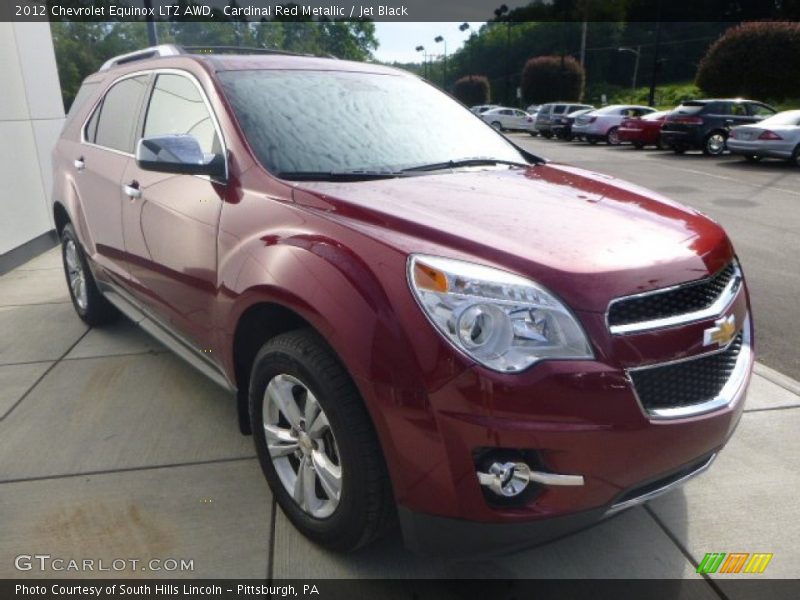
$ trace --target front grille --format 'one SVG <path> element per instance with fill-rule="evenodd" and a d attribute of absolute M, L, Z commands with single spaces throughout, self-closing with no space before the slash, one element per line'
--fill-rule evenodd
<path fill-rule="evenodd" d="M 688 283 L 678 287 L 659 292 L 655 292 L 640 296 L 625 298 L 615 301 L 610 305 L 608 315 L 608 324 L 612 327 L 639 323 L 677 316 L 705 309 L 714 303 L 737 272 L 734 262 L 730 264 L 710 278 Z"/>
<path fill-rule="evenodd" d="M 666 365 L 630 371 L 630 376 L 639 399 L 645 410 L 652 412 L 661 409 L 686 407 L 710 401 L 719 396 L 732 374 L 743 345 L 743 335 L 741 331 L 726 349 L 717 353 Z"/>

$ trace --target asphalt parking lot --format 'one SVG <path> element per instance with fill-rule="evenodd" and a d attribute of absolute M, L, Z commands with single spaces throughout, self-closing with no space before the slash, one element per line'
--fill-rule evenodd
<path fill-rule="evenodd" d="M 732 159 L 712 160 L 545 141 L 515 134 L 514 138 L 539 154 L 627 178 L 702 209 L 722 222 L 732 234 L 753 287 L 761 357 L 739 429 L 711 469 L 679 491 L 622 514 L 588 530 L 541 547 L 502 558 L 466 560 L 420 558 L 404 550 L 397 534 L 360 553 L 339 556 L 317 548 L 296 533 L 272 500 L 257 463 L 250 439 L 238 434 L 234 401 L 128 322 L 101 329 L 87 329 L 73 313 L 56 249 L 0 277 L 0 578 L 84 576 L 275 578 L 700 578 L 694 571 L 706 552 L 767 552 L 775 554 L 762 578 L 796 578 L 800 533 L 796 512 L 800 476 L 795 461 L 800 452 L 800 384 L 780 373 L 797 373 L 796 323 L 782 323 L 770 313 L 797 314 L 793 291 L 800 290 L 796 257 L 800 217 L 792 204 L 800 201 L 799 175 L 782 165 L 732 166 Z M 123 570 L 109 573 L 21 572 L 14 567 L 17 555 L 37 553 L 65 558 L 193 560 L 193 570 L 181 572 Z M 738 597 L 731 580 L 741 575 L 715 575 L 692 593 L 698 598 Z M 771 297 L 771 283 L 782 281 Z"/>
<path fill-rule="evenodd" d="M 800 381 L 800 350 L 796 347 L 800 336 L 797 301 L 800 290 L 800 269 L 798 265 L 800 244 L 800 169 L 783 161 L 769 160 L 750 165 L 741 157 L 727 155 L 717 158 L 707 157 L 698 151 L 681 155 L 650 149 L 638 151 L 629 145 L 611 147 L 603 144 L 593 146 L 586 143 L 534 138 L 527 134 L 510 134 L 511 138 L 533 153 L 555 161 L 567 163 L 626 179 L 702 211 L 722 224 L 732 239 L 748 279 L 757 330 L 756 342 L 759 361 Z"/>

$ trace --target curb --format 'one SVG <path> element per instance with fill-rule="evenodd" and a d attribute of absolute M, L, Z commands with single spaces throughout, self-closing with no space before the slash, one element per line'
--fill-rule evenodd
<path fill-rule="evenodd" d="M 754 373 L 766 379 L 772 383 L 800 397 L 800 383 L 792 378 L 781 373 L 757 361 L 754 366 Z"/>

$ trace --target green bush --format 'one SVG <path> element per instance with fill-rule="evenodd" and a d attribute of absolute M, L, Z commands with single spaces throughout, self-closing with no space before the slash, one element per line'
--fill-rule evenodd
<path fill-rule="evenodd" d="M 541 56 L 529 59 L 526 63 L 522 73 L 522 96 L 526 103 L 541 103 L 557 101 L 581 101 L 585 80 L 585 72 L 577 60 L 569 56 Z"/>
<path fill-rule="evenodd" d="M 490 100 L 490 85 L 488 80 L 485 76 L 479 75 L 469 75 L 461 78 L 456 81 L 453 88 L 453 95 L 459 100 L 467 106 L 471 106 L 488 103 Z"/>
<path fill-rule="evenodd" d="M 792 22 L 750 22 L 736 26 L 728 30 L 711 46 L 699 66 L 695 83 L 710 96 L 781 100 L 800 95 L 800 24 Z"/>

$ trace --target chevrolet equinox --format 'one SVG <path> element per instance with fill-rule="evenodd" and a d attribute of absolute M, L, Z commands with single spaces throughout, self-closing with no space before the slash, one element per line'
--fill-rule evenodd
<path fill-rule="evenodd" d="M 54 218 L 62 245 L 64 267 L 74 309 L 92 327 L 124 314 L 235 396 L 242 433 L 252 432 L 261 467 L 279 505 L 297 529 L 316 543 L 342 551 L 364 546 L 397 522 L 408 546 L 422 552 L 478 553 L 520 548 L 574 531 L 669 490 L 707 468 L 735 429 L 742 411 L 753 362 L 749 296 L 734 249 L 721 227 L 693 209 L 613 177 L 540 159 L 522 150 L 446 95 L 409 73 L 373 64 L 282 54 L 193 54 L 177 46 L 160 46 L 110 60 L 82 84 L 54 152 Z"/>

